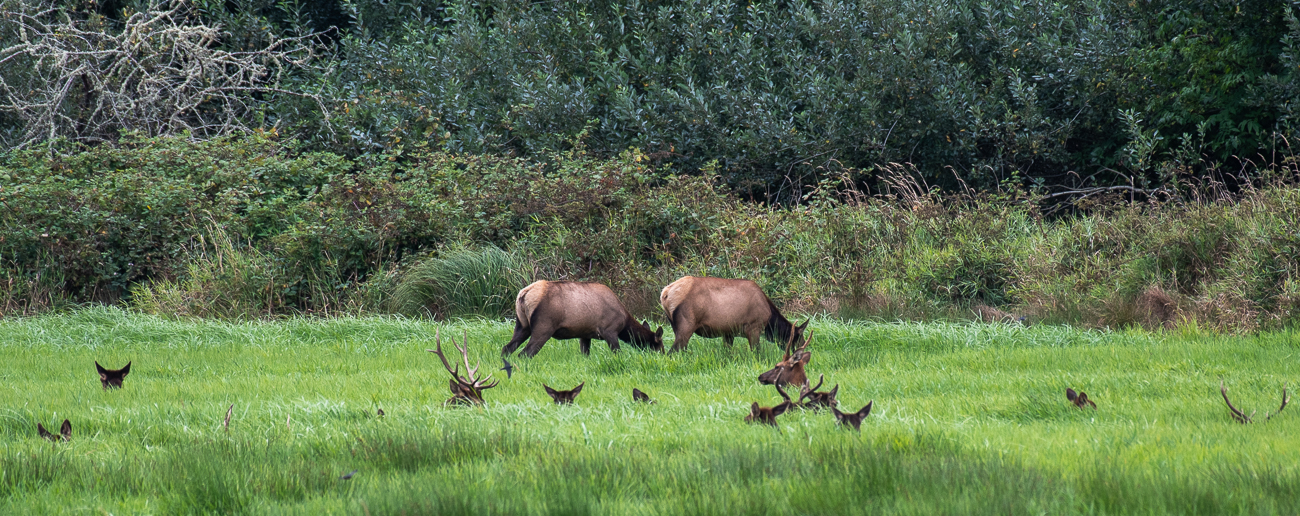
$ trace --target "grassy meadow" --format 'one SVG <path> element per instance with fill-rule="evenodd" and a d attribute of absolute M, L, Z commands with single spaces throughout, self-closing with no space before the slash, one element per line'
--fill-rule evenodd
<path fill-rule="evenodd" d="M 570 514 L 1073 513 L 1300 513 L 1300 408 L 1290 408 L 1265 424 L 1264 415 L 1277 409 L 1282 384 L 1300 381 L 1300 334 L 1222 336 L 1186 327 L 1175 332 L 1097 331 L 1042 325 L 845 322 L 817 318 L 811 372 L 838 386 L 841 407 L 850 411 L 876 401 L 860 432 L 838 428 L 830 413 L 787 412 L 775 428 L 743 423 L 751 401 L 771 406 L 781 398 L 755 378 L 780 357 L 770 342 L 756 355 L 742 342 L 729 349 L 718 339 L 693 339 L 689 352 L 669 356 L 628 348 L 616 355 L 597 342 L 589 358 L 577 353 L 577 341 L 551 341 L 534 360 L 518 358 L 514 375 L 486 393 L 484 408 L 444 407 L 448 376 L 432 354 L 435 329 L 457 337 L 468 330 L 472 355 L 494 370 L 513 327 L 501 320 L 442 323 L 396 318 L 290 319 L 272 322 L 179 321 L 97 307 L 64 314 L 0 321 L 0 514 L 256 513 L 349 514 L 558 513 Z M 93 361 L 111 368 L 134 362 L 123 390 L 102 391 Z M 1230 418 L 1217 389 L 1222 378 L 1239 408 L 1258 411 L 1256 424 L 1240 425 Z M 567 390 L 583 380 L 587 385 L 574 406 L 553 406 L 541 384 Z M 66 417 L 73 422 L 73 440 L 56 444 L 37 438 L 37 422 L 54 429 Z M 1065 387 L 1087 391 L 1099 409 L 1081 411 L 1065 402 Z M 650 406 L 630 401 L 635 386 L 658 401 Z M 222 421 L 234 404 L 228 430 Z"/>

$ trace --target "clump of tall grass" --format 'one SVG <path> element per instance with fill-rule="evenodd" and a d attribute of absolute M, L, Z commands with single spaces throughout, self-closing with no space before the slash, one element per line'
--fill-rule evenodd
<path fill-rule="evenodd" d="M 516 292 L 532 280 L 531 268 L 526 260 L 514 253 L 503 250 L 494 245 L 478 248 L 465 248 L 449 250 L 434 258 L 426 260 L 411 267 L 396 286 L 389 304 L 398 313 L 417 316 L 426 315 L 441 317 L 456 315 L 477 315 L 496 317 L 512 314 Z"/>

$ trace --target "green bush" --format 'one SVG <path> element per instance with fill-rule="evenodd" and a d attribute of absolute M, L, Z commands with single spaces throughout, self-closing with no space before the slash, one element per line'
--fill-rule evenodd
<path fill-rule="evenodd" d="M 531 272 L 525 259 L 494 246 L 479 249 L 458 249 L 441 253 L 439 257 L 425 261 L 411 267 L 397 285 L 391 301 L 396 312 L 410 315 L 481 315 L 491 317 L 513 316 L 516 293 L 531 281 Z"/>

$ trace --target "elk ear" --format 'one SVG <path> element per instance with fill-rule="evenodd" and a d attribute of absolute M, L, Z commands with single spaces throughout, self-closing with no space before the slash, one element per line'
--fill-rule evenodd
<path fill-rule="evenodd" d="M 661 327 L 656 331 L 655 336 L 661 338 L 663 335 L 663 327 Z"/>
<path fill-rule="evenodd" d="M 757 416 L 757 415 L 761 413 L 760 407 L 758 403 L 754 402 L 751 407 L 751 415 Z"/>
<path fill-rule="evenodd" d="M 836 384 L 829 392 L 829 394 L 830 398 L 834 399 L 838 390 L 838 384 Z"/>
<path fill-rule="evenodd" d="M 558 398 L 558 392 L 552 388 L 544 384 L 544 388 L 548 395 L 552 397 L 553 398 Z"/>
<path fill-rule="evenodd" d="M 872 400 L 864 407 L 858 411 L 859 417 L 865 418 L 870 413 L 873 406 L 874 400 Z"/>
<path fill-rule="evenodd" d="M 71 434 L 71 425 L 69 420 L 65 419 L 62 423 L 60 433 L 64 440 L 70 440 Z"/>
<path fill-rule="evenodd" d="M 791 403 L 787 401 L 780 404 L 772 408 L 772 413 L 773 417 L 779 416 L 785 412 L 791 405 Z"/>
<path fill-rule="evenodd" d="M 1066 393 L 1067 399 L 1070 401 L 1074 401 L 1077 397 L 1077 393 L 1071 388 L 1067 388 Z"/>
<path fill-rule="evenodd" d="M 130 360 L 127 365 L 118 372 L 120 372 L 122 377 L 123 377 L 130 373 L 131 364 Z"/>
<path fill-rule="evenodd" d="M 95 364 L 98 374 L 101 376 L 101 380 L 107 380 L 107 370 L 102 367 L 96 360 Z"/>
<path fill-rule="evenodd" d="M 41 423 L 38 423 L 38 435 L 43 438 L 48 439 L 52 439 L 52 435 L 49 431 L 45 429 Z"/>
<path fill-rule="evenodd" d="M 581 383 L 571 391 L 571 395 L 572 397 L 576 397 L 582 390 L 585 384 L 585 381 Z"/>
<path fill-rule="evenodd" d="M 803 324 L 798 326 L 797 329 L 801 332 L 805 330 L 808 326 L 811 321 L 811 318 L 808 318 Z"/>

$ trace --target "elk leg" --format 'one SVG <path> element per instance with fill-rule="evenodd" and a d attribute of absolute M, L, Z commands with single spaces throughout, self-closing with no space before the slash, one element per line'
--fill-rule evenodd
<path fill-rule="evenodd" d="M 534 325 L 532 333 L 528 344 L 521 353 L 528 357 L 534 357 L 555 332 L 554 327 Z"/>
<path fill-rule="evenodd" d="M 585 355 L 590 355 L 591 339 L 587 338 L 580 338 L 580 351 Z"/>
<path fill-rule="evenodd" d="M 620 343 L 618 337 L 616 333 L 607 333 L 603 338 L 608 344 L 610 348 L 611 352 L 617 353 L 620 348 Z"/>
<path fill-rule="evenodd" d="M 674 344 L 669 351 L 671 353 L 682 351 L 686 351 L 688 343 L 696 328 L 690 328 L 683 326 L 679 332 L 677 328 L 674 328 L 675 335 L 674 338 Z"/>
<path fill-rule="evenodd" d="M 760 329 L 752 329 L 747 332 L 746 338 L 749 342 L 751 349 L 755 352 L 759 351 L 761 331 Z"/>
<path fill-rule="evenodd" d="M 724 342 L 728 348 L 731 348 L 734 344 L 734 336 L 732 335 L 725 335 L 723 336 Z"/>
<path fill-rule="evenodd" d="M 525 340 L 531 335 L 531 329 L 523 327 L 520 321 L 517 320 L 512 338 L 507 345 L 502 348 L 502 355 L 508 355 L 514 353 L 522 343 Z"/>

